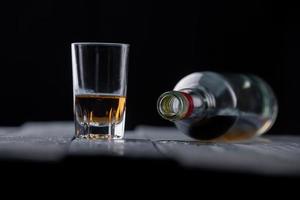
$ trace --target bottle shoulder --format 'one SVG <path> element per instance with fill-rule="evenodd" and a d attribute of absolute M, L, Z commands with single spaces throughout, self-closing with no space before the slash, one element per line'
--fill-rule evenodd
<path fill-rule="evenodd" d="M 216 107 L 228 107 L 232 108 L 236 107 L 237 101 L 236 95 L 231 84 L 227 79 L 226 76 L 213 72 L 207 71 L 203 71 L 205 72 L 196 72 L 188 75 L 182 78 L 176 85 L 174 89 L 174 90 L 179 91 L 181 91 L 187 89 L 195 89 L 202 90 L 210 94 L 209 95 L 209 96 L 213 96 L 215 99 L 216 103 Z"/>
<path fill-rule="evenodd" d="M 217 81 L 215 80 L 220 80 L 220 82 L 223 78 L 220 74 L 213 72 L 207 71 L 203 71 L 205 72 L 196 72 L 189 74 L 185 76 L 175 85 L 174 90 L 180 90 L 188 88 L 195 88 L 199 86 L 199 83 L 204 83 L 204 85 L 209 84 L 210 80 Z"/>

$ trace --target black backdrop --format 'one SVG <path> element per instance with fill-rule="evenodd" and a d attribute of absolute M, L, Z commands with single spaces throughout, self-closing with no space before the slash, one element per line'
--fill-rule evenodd
<path fill-rule="evenodd" d="M 298 121 L 299 105 L 298 72 L 300 47 L 299 8 L 296 4 L 284 2 L 254 0 L 250 1 L 225 1 L 217 0 L 188 2 L 184 1 L 133 1 L 125 0 L 93 1 L 30 0 L 26 1 L 13 1 L 1 2 L 0 11 L 1 32 L 0 63 L 1 67 L 0 80 L 0 114 L 0 125 L 16 125 L 27 121 L 72 120 L 72 83 L 71 70 L 70 43 L 77 41 L 122 42 L 131 44 L 130 54 L 127 119 L 127 129 L 140 124 L 161 125 L 172 125 L 159 117 L 156 111 L 156 99 L 163 92 L 173 88 L 174 84 L 183 76 L 195 71 L 210 70 L 221 72 L 236 72 L 257 74 L 266 80 L 274 89 L 279 100 L 280 109 L 278 121 L 273 129 L 273 133 L 287 132 L 296 134 L 300 127 Z"/>

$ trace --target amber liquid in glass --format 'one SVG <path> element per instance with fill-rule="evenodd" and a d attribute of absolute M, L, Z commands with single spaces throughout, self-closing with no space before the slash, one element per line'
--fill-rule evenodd
<path fill-rule="evenodd" d="M 115 131 L 116 126 L 124 126 L 125 108 L 126 96 L 115 96 L 99 94 L 83 94 L 81 95 L 75 95 L 75 117 L 77 129 L 76 135 L 77 137 L 88 138 L 90 139 L 93 138 L 97 139 L 102 138 L 118 138 L 118 135 L 112 135 Z"/>

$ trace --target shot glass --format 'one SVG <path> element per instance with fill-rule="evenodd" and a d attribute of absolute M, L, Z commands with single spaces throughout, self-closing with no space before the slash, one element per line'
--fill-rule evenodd
<path fill-rule="evenodd" d="M 121 139 L 124 137 L 126 106 L 127 76 L 127 64 L 129 48 L 129 44 L 111 43 L 87 43 L 71 43 L 72 57 L 73 89 L 74 115 L 75 127 L 75 137 L 89 139 Z"/>

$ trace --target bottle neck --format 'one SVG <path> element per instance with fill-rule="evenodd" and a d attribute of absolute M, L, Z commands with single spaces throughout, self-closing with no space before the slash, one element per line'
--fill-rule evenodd
<path fill-rule="evenodd" d="M 215 107 L 215 102 L 214 97 L 204 90 L 196 89 L 198 90 L 192 89 L 185 89 L 178 91 L 169 91 L 162 94 L 159 98 L 157 104 L 157 108 L 159 113 L 163 118 L 171 121 L 175 121 L 188 118 L 197 116 L 197 118 L 205 117 L 207 115 L 208 111 Z"/>

